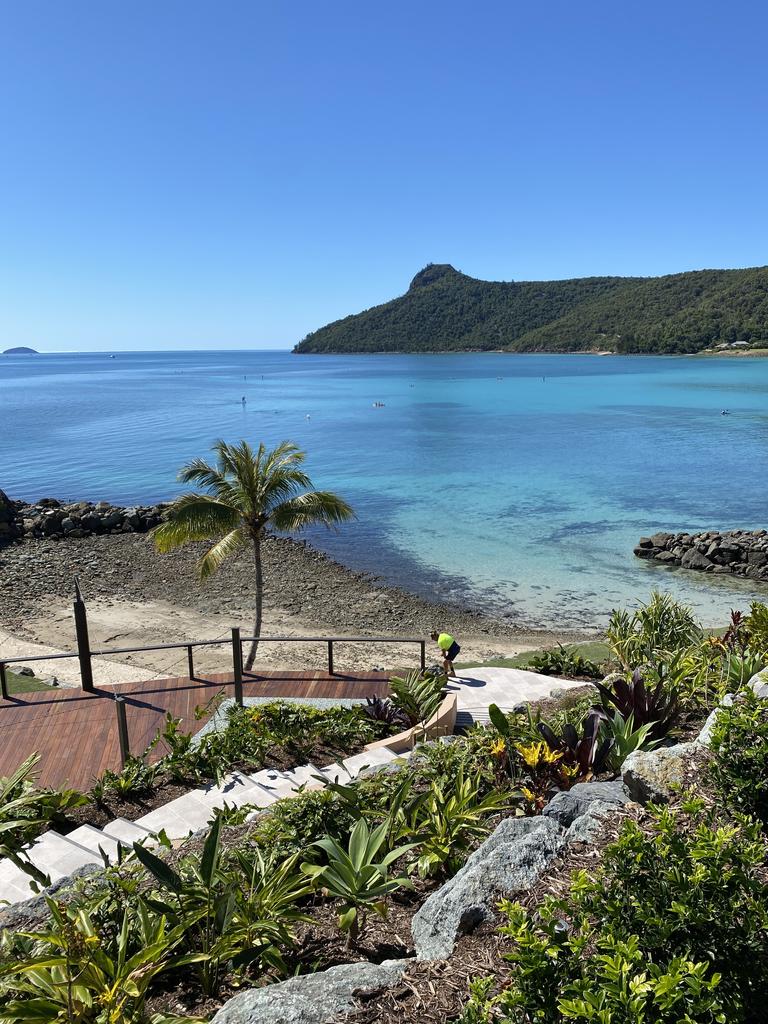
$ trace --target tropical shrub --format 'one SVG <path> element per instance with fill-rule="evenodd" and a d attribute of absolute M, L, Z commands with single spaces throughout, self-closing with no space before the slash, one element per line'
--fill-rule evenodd
<path fill-rule="evenodd" d="M 538 724 L 539 731 L 552 751 L 560 753 L 564 766 L 574 769 L 572 781 L 588 781 L 594 774 L 598 774 L 605 769 L 613 741 L 611 737 L 601 736 L 600 728 L 602 717 L 601 713 L 592 711 L 584 719 L 580 731 L 571 723 L 565 723 L 559 736 L 545 721 Z"/>
<path fill-rule="evenodd" d="M 150 765 L 147 761 L 146 754 L 138 756 L 129 755 L 122 769 L 118 773 L 108 769 L 96 780 L 90 794 L 96 802 L 101 802 L 110 793 L 124 800 L 140 797 L 152 791 L 161 770 L 160 761 Z"/>
<path fill-rule="evenodd" d="M 443 674 L 433 674 L 416 670 L 403 677 L 391 677 L 390 684 L 392 694 L 390 699 L 411 726 L 428 719 L 436 712 L 444 696 L 446 680 Z"/>
<path fill-rule="evenodd" d="M 603 865 L 594 876 L 579 872 L 566 899 L 547 898 L 534 912 L 507 901 L 502 907 L 508 922 L 502 930 L 511 940 L 512 977 L 501 993 L 491 996 L 491 982 L 478 982 L 462 1020 L 466 1024 L 504 1020 L 542 1024 L 587 1021 L 597 1024 L 756 1024 L 763 1020 L 768 990 L 768 884 L 762 871 L 768 849 L 756 823 L 715 826 L 701 814 L 701 807 L 691 802 L 679 817 L 667 809 L 658 813 L 648 834 L 633 822 L 626 822 L 617 841 L 605 850 Z"/>
<path fill-rule="evenodd" d="M 86 796 L 72 789 L 37 788 L 35 784 L 35 768 L 39 760 L 39 754 L 32 754 L 8 777 L 0 777 L 0 857 L 6 857 L 42 882 L 46 879 L 27 859 L 20 855 L 24 848 L 34 841 L 50 824 L 60 821 L 68 809 L 88 803 Z"/>
<path fill-rule="evenodd" d="M 408 724 L 408 720 L 400 710 L 392 701 L 389 697 L 381 698 L 375 695 L 371 698 L 366 698 L 365 712 L 374 722 L 381 722 L 391 726 L 399 726 Z"/>
<path fill-rule="evenodd" d="M 600 694 L 603 711 L 607 717 L 612 718 L 619 714 L 624 722 L 631 720 L 636 728 L 647 727 L 648 738 L 652 740 L 663 740 L 673 727 L 678 711 L 678 704 L 676 692 L 665 685 L 665 678 L 659 678 L 651 690 L 647 690 L 641 669 L 635 669 L 628 681 L 619 672 L 607 677 L 603 683 L 594 683 Z"/>
<path fill-rule="evenodd" d="M 43 932 L 22 933 L 28 955 L 3 964 L 0 968 L 0 1024 L 17 1024 L 23 1020 L 32 1024 L 49 1024 L 54 1021 L 77 1022 L 81 1024 L 131 1024 L 144 1019 L 143 1008 L 149 986 L 160 973 L 189 963 L 193 959 L 175 954 L 184 936 L 183 926 L 169 928 L 166 916 L 154 914 L 140 898 L 131 909 L 124 909 L 116 929 L 102 929 L 88 910 L 78 906 L 65 906 L 46 896 L 51 919 L 49 927 Z"/>
<path fill-rule="evenodd" d="M 711 743 L 714 755 L 707 769 L 708 776 L 715 786 L 724 806 L 756 817 L 768 829 L 768 701 L 757 696 L 749 686 L 735 696 L 732 706 L 723 706 L 717 713 Z"/>
<path fill-rule="evenodd" d="M 293 944 L 293 922 L 307 919 L 294 906 L 308 891 L 295 870 L 299 854 L 281 865 L 274 857 L 266 860 L 258 854 L 238 864 L 239 870 L 228 869 L 221 862 L 220 836 L 222 820 L 219 816 L 208 833 L 201 855 L 182 858 L 177 870 L 139 844 L 133 844 L 136 857 L 152 876 L 155 887 L 144 897 L 147 906 L 183 930 L 183 948 L 195 970 L 202 991 L 208 995 L 216 995 L 227 967 L 259 966 L 284 971 L 282 951 Z M 269 899 L 269 892 L 280 894 L 274 902 Z M 276 885 L 273 875 L 279 875 Z"/>
<path fill-rule="evenodd" d="M 461 867 L 474 845 L 487 836 L 490 830 L 489 818 L 509 806 L 509 794 L 493 790 L 483 796 L 480 783 L 465 776 L 463 768 L 459 767 L 455 775 L 433 781 L 427 791 L 419 795 L 406 806 L 400 806 L 398 835 L 400 839 L 412 839 L 419 853 L 409 867 L 423 878 L 438 874 L 452 875 Z"/>
<path fill-rule="evenodd" d="M 580 655 L 575 651 L 559 643 L 555 647 L 544 651 L 531 657 L 528 665 L 537 672 L 547 675 L 582 678 L 597 679 L 602 678 L 604 673 L 598 664 Z"/>
<path fill-rule="evenodd" d="M 676 652 L 687 648 L 699 641 L 702 635 L 701 628 L 696 621 L 690 608 L 677 602 L 670 595 L 653 592 L 649 601 L 631 614 L 625 610 L 614 610 L 611 614 L 606 632 L 606 640 L 612 652 L 627 672 L 647 665 L 654 666 Z"/>
<path fill-rule="evenodd" d="M 326 864 L 303 863 L 302 869 L 314 882 L 342 904 L 338 920 L 340 929 L 347 934 L 348 946 L 355 949 L 364 930 L 367 913 L 372 911 L 385 918 L 387 910 L 384 898 L 400 888 L 412 885 L 406 875 L 389 878 L 389 866 L 413 847 L 411 843 L 389 850 L 380 860 L 376 858 L 390 831 L 390 822 L 386 821 L 371 831 L 362 817 L 356 823 L 350 834 L 347 849 L 329 835 L 313 844 L 326 854 Z"/>

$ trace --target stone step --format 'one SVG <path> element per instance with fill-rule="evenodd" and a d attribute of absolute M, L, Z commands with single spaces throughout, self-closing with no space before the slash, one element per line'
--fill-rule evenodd
<path fill-rule="evenodd" d="M 71 874 L 75 870 L 88 864 L 103 864 L 99 855 L 50 829 L 37 839 L 26 852 L 28 858 L 34 866 L 50 876 L 52 882 Z"/>
<path fill-rule="evenodd" d="M 345 759 L 340 763 L 325 766 L 320 773 L 330 781 L 345 784 L 356 778 L 365 768 L 381 766 L 405 756 L 396 753 L 385 747 L 379 747 L 371 750 L 362 752 Z"/>
<path fill-rule="evenodd" d="M 303 786 L 318 785 L 318 781 L 316 777 L 319 773 L 319 769 L 314 765 L 309 763 L 305 765 L 283 771 L 279 771 L 275 769 L 266 769 L 249 777 L 257 784 L 268 787 L 268 791 L 278 797 L 286 796 L 297 791 Z"/>
<path fill-rule="evenodd" d="M 137 823 L 119 817 L 104 826 L 102 830 L 105 835 L 117 840 L 122 845 L 130 847 L 136 842 L 144 842 L 148 845 L 154 845 L 145 841 L 153 839 L 153 833 Z"/>
<path fill-rule="evenodd" d="M 107 856 L 110 862 L 116 861 L 118 848 L 120 844 L 117 839 L 90 825 L 84 824 L 68 834 L 67 838 L 92 851 L 98 855 L 101 848 Z"/>
<path fill-rule="evenodd" d="M 205 827 L 212 816 L 212 809 L 197 801 L 191 802 L 187 793 L 186 795 L 168 803 L 137 819 L 137 823 L 152 833 L 165 832 L 169 839 L 174 840 L 186 838 L 191 834 Z"/>
<path fill-rule="evenodd" d="M 288 795 L 295 790 L 296 786 L 292 782 L 288 775 L 276 769 L 268 768 L 248 776 L 251 781 L 261 786 L 271 795 L 278 799 Z"/>
<path fill-rule="evenodd" d="M 30 887 L 31 877 L 7 859 L 1 859 L 0 864 L 0 901 L 7 901 L 10 905 L 29 899 L 37 895 Z"/>
<path fill-rule="evenodd" d="M 193 791 L 196 798 L 211 807 L 223 808 L 225 803 L 231 807 L 239 807 L 249 803 L 259 807 L 267 806 L 277 798 L 270 794 L 268 789 L 258 783 L 253 777 L 236 772 L 225 777 L 220 785 L 211 785 L 203 789 Z"/>

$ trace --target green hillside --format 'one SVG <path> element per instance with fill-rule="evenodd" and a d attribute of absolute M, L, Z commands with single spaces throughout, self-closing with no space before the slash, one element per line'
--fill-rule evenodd
<path fill-rule="evenodd" d="M 468 277 L 447 264 L 427 266 L 415 276 L 406 294 L 387 303 L 334 322 L 308 335 L 294 350 L 298 352 L 420 352 L 462 350 L 561 351 L 615 350 L 621 352 L 696 352 L 713 345 L 743 341 L 758 343 L 768 342 L 768 267 L 739 270 L 704 270 L 653 278 L 602 277 L 543 282 L 486 282 Z"/>

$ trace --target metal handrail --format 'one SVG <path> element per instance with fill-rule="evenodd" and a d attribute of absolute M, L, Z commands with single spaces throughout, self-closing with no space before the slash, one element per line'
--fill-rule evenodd
<path fill-rule="evenodd" d="M 8 699 L 6 676 L 6 666 L 23 663 L 80 658 L 82 663 L 83 657 L 103 656 L 164 650 L 186 649 L 188 656 L 189 677 L 194 678 L 193 648 L 229 644 L 233 645 L 233 665 L 242 664 L 242 644 L 257 640 L 261 643 L 278 642 L 313 643 L 325 643 L 328 647 L 328 673 L 334 675 L 334 645 L 340 643 L 395 644 L 413 643 L 420 646 L 420 656 L 422 670 L 426 663 L 426 641 L 415 637 L 325 636 L 283 636 L 239 637 L 239 630 L 233 630 L 231 639 L 219 639 L 132 647 L 113 648 L 24 657 L 0 658 L 0 693 L 3 699 Z M 239 655 L 235 653 L 235 645 L 239 645 Z"/>

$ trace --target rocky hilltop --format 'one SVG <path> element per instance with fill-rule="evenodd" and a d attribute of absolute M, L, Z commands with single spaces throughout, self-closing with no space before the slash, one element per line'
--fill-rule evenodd
<path fill-rule="evenodd" d="M 768 582 L 768 530 L 761 529 L 756 531 L 737 530 L 724 532 L 708 531 L 694 534 L 660 532 L 648 537 L 641 538 L 633 553 L 638 557 L 684 568 L 719 574 L 735 574 L 754 580 Z"/>
<path fill-rule="evenodd" d="M 461 273 L 449 264 L 430 264 L 414 276 L 405 295 L 329 324 L 308 335 L 294 350 L 300 353 L 353 352 L 419 352 L 496 350 L 556 352 L 593 351 L 683 353 L 712 349 L 758 347 L 768 341 L 768 267 L 739 270 L 701 270 L 653 278 L 593 277 L 554 281 L 483 281 Z"/>

